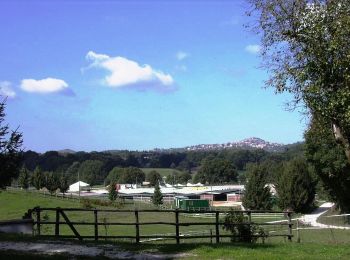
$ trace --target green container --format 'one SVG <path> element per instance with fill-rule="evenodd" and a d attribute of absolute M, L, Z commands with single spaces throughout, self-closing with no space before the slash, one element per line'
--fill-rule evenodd
<path fill-rule="evenodd" d="M 208 210 L 210 206 L 209 204 L 209 200 L 197 199 L 181 199 L 183 200 L 179 200 L 179 204 L 178 208 L 182 209 L 183 210 L 192 210 L 197 211 L 204 210 Z"/>

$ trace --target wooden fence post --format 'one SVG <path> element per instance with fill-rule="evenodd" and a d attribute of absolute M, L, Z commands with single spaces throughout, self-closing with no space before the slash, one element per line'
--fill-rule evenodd
<path fill-rule="evenodd" d="M 179 224 L 179 214 L 178 209 L 176 209 L 175 214 L 175 219 L 176 235 L 176 244 L 180 244 L 180 239 Z"/>
<path fill-rule="evenodd" d="M 136 225 L 135 223 L 136 231 L 136 243 L 139 243 L 140 241 L 139 225 L 139 216 L 138 212 L 139 214 L 138 210 L 135 210 L 135 215 Z"/>
<path fill-rule="evenodd" d="M 40 237 L 41 233 L 41 229 L 40 222 L 41 221 L 40 214 L 40 207 L 36 207 L 35 210 L 36 210 L 37 220 L 37 233 Z"/>
<path fill-rule="evenodd" d="M 288 211 L 287 215 L 288 217 L 288 241 L 291 242 L 292 240 L 292 225 L 291 212 Z"/>
<path fill-rule="evenodd" d="M 98 212 L 95 208 L 94 213 L 94 221 L 95 219 L 94 230 L 95 239 L 97 242 L 98 238 Z"/>
<path fill-rule="evenodd" d="M 219 226 L 219 213 L 220 212 L 216 211 L 216 221 L 215 225 L 216 229 L 216 243 L 219 243 L 220 241 Z"/>
<path fill-rule="evenodd" d="M 97 242 L 98 238 L 98 220 L 97 213 L 97 209 L 94 210 L 95 222 L 95 239 Z"/>
<path fill-rule="evenodd" d="M 297 229 L 296 227 L 297 233 L 297 243 L 300 243 L 300 236 L 299 223 L 299 219 L 297 219 L 296 221 Z"/>
<path fill-rule="evenodd" d="M 60 209 L 58 206 L 56 209 L 56 219 L 55 223 L 56 221 L 55 226 L 55 236 L 59 237 L 57 236 L 59 236 L 59 227 L 60 223 L 59 225 L 60 219 Z"/>

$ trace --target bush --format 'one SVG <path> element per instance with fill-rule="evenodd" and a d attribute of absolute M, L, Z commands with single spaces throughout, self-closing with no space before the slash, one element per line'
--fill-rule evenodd
<path fill-rule="evenodd" d="M 263 240 L 266 236 L 265 231 L 260 227 L 254 224 L 248 223 L 248 217 L 244 215 L 242 211 L 235 211 L 232 207 L 229 212 L 226 214 L 223 225 L 223 229 L 230 231 L 232 235 L 231 242 L 238 242 L 255 243 L 260 236 Z"/>
<path fill-rule="evenodd" d="M 88 209 L 92 209 L 93 207 L 90 199 L 86 199 L 84 198 L 80 200 L 80 204 L 81 203 L 83 208 Z"/>
<path fill-rule="evenodd" d="M 80 204 L 81 202 L 83 208 L 90 209 L 94 208 L 94 206 L 111 207 L 122 208 L 124 204 L 124 200 L 119 198 L 115 201 L 104 200 L 98 199 L 93 199 L 83 198 L 80 200 Z"/>

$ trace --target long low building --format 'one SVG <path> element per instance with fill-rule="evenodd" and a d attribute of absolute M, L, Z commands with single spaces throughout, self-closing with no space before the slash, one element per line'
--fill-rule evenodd
<path fill-rule="evenodd" d="M 220 193 L 235 193 L 233 192 L 241 193 L 244 189 L 244 185 L 222 185 L 218 186 L 175 186 L 169 187 L 161 186 L 161 191 L 163 195 L 168 194 L 185 194 L 183 195 L 196 194 L 213 193 L 217 192 Z M 136 185 L 120 185 L 118 191 L 119 194 L 129 195 L 138 194 L 154 194 L 154 188 L 150 187 L 136 187 Z M 100 194 L 108 193 L 107 189 L 92 189 L 93 192 Z"/>
<path fill-rule="evenodd" d="M 244 189 L 244 185 L 221 185 L 219 186 L 192 186 L 172 187 L 168 187 L 162 186 L 161 190 L 163 197 L 164 202 L 170 202 L 174 201 L 174 198 L 178 196 L 185 196 L 190 199 L 207 199 L 210 201 L 227 201 L 227 194 L 241 194 Z M 147 201 L 151 200 L 154 192 L 154 188 L 135 187 L 131 188 L 122 188 L 118 190 L 119 196 L 123 197 L 127 199 L 132 199 L 138 201 Z"/>

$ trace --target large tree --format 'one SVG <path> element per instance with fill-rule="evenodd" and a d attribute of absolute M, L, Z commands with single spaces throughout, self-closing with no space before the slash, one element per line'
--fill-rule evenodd
<path fill-rule="evenodd" d="M 105 181 L 110 182 L 115 182 L 121 184 L 125 184 L 142 183 L 145 179 L 145 174 L 141 169 L 134 167 L 122 168 L 118 167 L 114 167 L 109 173 Z"/>
<path fill-rule="evenodd" d="M 204 160 L 195 180 L 197 181 L 197 180 L 203 183 L 216 184 L 229 183 L 236 182 L 237 180 L 238 173 L 233 164 L 229 161 L 224 159 L 218 158 L 209 158 Z"/>
<path fill-rule="evenodd" d="M 79 169 L 80 177 L 80 181 L 83 181 L 89 183 L 90 185 L 94 185 L 99 184 L 98 181 L 98 179 L 102 172 L 102 168 L 103 164 L 101 161 L 97 160 L 86 160 L 80 165 Z"/>
<path fill-rule="evenodd" d="M 306 213 L 312 209 L 315 197 L 316 182 L 313 177 L 309 166 L 304 158 L 296 158 L 284 164 L 283 171 L 282 171 L 276 186 L 278 197 L 278 203 L 281 209 L 285 210 L 290 209 L 296 212 Z"/>
<path fill-rule="evenodd" d="M 277 92 L 288 92 L 294 94 L 294 99 L 292 103 L 296 106 L 300 105 L 305 106 L 307 111 L 313 116 L 319 117 L 325 122 L 324 126 L 332 132 L 333 137 L 341 146 L 343 151 L 350 163 L 350 36 L 350 0 L 248 0 L 252 5 L 251 15 L 257 17 L 257 27 L 262 34 L 262 49 L 261 53 L 264 59 L 264 64 L 270 73 L 270 78 L 266 84 L 275 88 Z"/>
<path fill-rule="evenodd" d="M 22 137 L 22 133 L 19 132 L 18 129 L 14 130 L 10 130 L 9 125 L 5 123 L 5 113 L 6 99 L 0 102 L 0 188 L 3 188 L 10 184 L 12 180 L 18 176 L 19 172 L 20 162 L 22 158 L 22 152 L 21 148 L 23 140 Z"/>
<path fill-rule="evenodd" d="M 272 207 L 270 188 L 267 185 L 267 177 L 268 173 L 266 168 L 258 164 L 250 164 L 247 171 L 248 176 L 246 186 L 245 184 L 245 189 L 242 203 L 246 209 L 255 210 L 270 210 Z"/>
<path fill-rule="evenodd" d="M 306 157 L 313 165 L 318 176 L 322 182 L 322 187 L 328 194 L 332 201 L 336 202 L 342 212 L 350 212 L 350 165 L 345 155 L 342 151 L 343 147 L 334 140 L 331 129 L 327 128 L 322 124 L 326 124 L 315 117 L 311 123 L 309 128 L 305 135 L 306 146 Z"/>

